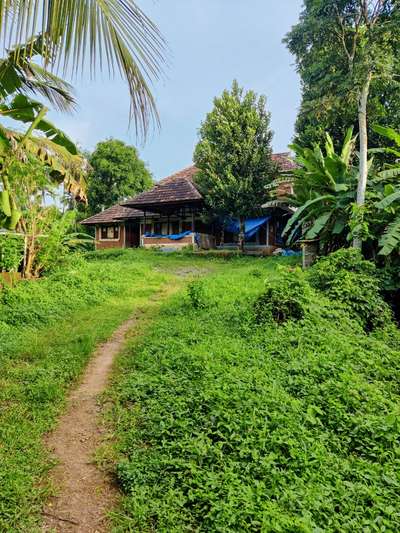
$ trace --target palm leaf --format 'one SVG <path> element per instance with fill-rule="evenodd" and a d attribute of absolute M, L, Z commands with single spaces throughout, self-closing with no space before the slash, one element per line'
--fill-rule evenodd
<path fill-rule="evenodd" d="M 40 34 L 45 36 L 42 48 L 46 67 L 60 68 L 65 72 L 79 73 L 89 70 L 92 76 L 101 71 L 106 67 L 111 78 L 117 70 L 127 81 L 131 98 L 131 108 L 130 115 L 135 124 L 137 132 L 145 134 L 151 121 L 159 125 L 159 118 L 149 84 L 161 76 L 166 48 L 165 42 L 156 26 L 140 9 L 134 0 L 6 0 L 0 3 L 0 37 L 5 45 L 10 39 L 19 42 L 27 41 L 31 35 Z M 17 53 L 22 57 L 26 57 L 27 51 L 21 48 Z M 53 57 L 57 57 L 57 62 L 52 65 Z"/>
<path fill-rule="evenodd" d="M 7 97 L 16 93 L 16 92 L 23 93 L 29 92 L 43 96 L 55 107 L 61 111 L 69 111 L 74 108 L 75 102 L 72 94 L 72 86 L 54 74 L 50 72 L 43 67 L 33 62 L 32 57 L 41 53 L 42 40 L 41 37 L 36 37 L 18 49 L 15 48 L 8 52 L 7 57 L 0 60 L 0 96 L 3 100 Z"/>
<path fill-rule="evenodd" d="M 323 196 L 319 196 L 308 201 L 298 209 L 294 215 L 289 219 L 282 233 L 283 236 L 287 234 L 292 228 L 295 223 L 297 223 L 303 214 L 307 209 L 315 204 L 322 202 L 326 200 L 334 200 L 334 195 L 325 195 Z"/>
<path fill-rule="evenodd" d="M 393 128 L 381 126 L 379 125 L 375 125 L 371 127 L 375 132 L 393 141 L 400 147 L 400 133 L 393 129 Z"/>
<path fill-rule="evenodd" d="M 346 166 L 347 167 L 349 166 L 354 149 L 356 138 L 357 137 L 353 137 L 353 127 L 351 127 L 347 130 L 343 145 L 341 153 L 341 159 Z"/>
<path fill-rule="evenodd" d="M 333 227 L 332 232 L 333 235 L 340 235 L 346 226 L 346 221 L 343 219 L 337 219 Z"/>
<path fill-rule="evenodd" d="M 400 158 L 400 151 L 396 150 L 392 148 L 386 147 L 382 147 L 384 148 L 372 148 L 367 151 L 372 154 L 380 154 L 385 153 L 393 155 L 398 158 Z"/>
<path fill-rule="evenodd" d="M 43 105 L 39 102 L 33 100 L 22 94 L 18 94 L 9 104 L 4 104 L 0 105 L 0 114 L 9 118 L 25 123 L 33 123 L 38 113 L 43 109 Z M 55 127 L 51 122 L 43 118 L 36 122 L 34 129 L 41 131 L 45 134 L 45 136 L 54 142 L 54 143 L 64 147 L 72 154 L 77 155 L 77 148 L 73 141 L 62 131 Z"/>
<path fill-rule="evenodd" d="M 396 177 L 400 175 L 400 166 L 393 168 L 382 171 L 378 173 L 378 176 L 383 179 L 390 179 L 394 177 Z"/>
<path fill-rule="evenodd" d="M 398 200 L 400 200 L 400 190 L 398 190 L 391 194 L 390 194 L 375 205 L 379 209 L 384 209 L 388 207 L 394 202 Z"/>
<path fill-rule="evenodd" d="M 307 239 L 313 239 L 317 237 L 323 230 L 334 212 L 333 210 L 323 214 L 319 217 L 316 220 L 311 228 L 307 231 L 306 236 Z"/>
<path fill-rule="evenodd" d="M 381 248 L 379 252 L 380 255 L 384 255 L 386 256 L 392 253 L 394 249 L 398 247 L 400 243 L 400 217 L 396 218 L 386 229 L 384 234 L 381 238 L 379 242 Z"/>

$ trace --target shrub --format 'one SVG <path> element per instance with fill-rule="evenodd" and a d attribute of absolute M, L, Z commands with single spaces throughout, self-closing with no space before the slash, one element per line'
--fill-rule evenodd
<path fill-rule="evenodd" d="M 300 270 L 297 269 L 293 271 L 287 270 L 282 272 L 279 279 L 266 282 L 265 290 L 261 296 L 259 296 L 254 305 L 254 313 L 256 322 L 260 324 L 274 320 L 275 322 L 282 323 L 288 320 L 299 320 L 303 318 L 307 296 L 308 288 L 307 284 Z"/>
<path fill-rule="evenodd" d="M 189 298 L 191 304 L 194 309 L 203 309 L 207 307 L 207 303 L 205 291 L 203 283 L 199 280 L 195 280 L 188 284 L 187 290 Z"/>
<path fill-rule="evenodd" d="M 319 260 L 308 272 L 308 280 L 313 287 L 321 291 L 333 301 L 344 305 L 352 317 L 359 320 L 367 331 L 380 327 L 391 321 L 391 314 L 390 309 L 381 296 L 379 279 L 375 266 L 372 262 L 364 260 L 359 250 L 353 249 L 342 249 Z"/>
<path fill-rule="evenodd" d="M 16 235 L 9 233 L 11 234 L 4 234 L 0 235 L 0 271 L 5 271 L 10 272 L 17 271 L 22 261 L 23 257 L 23 251 L 24 245 L 23 240 L 20 235 Z"/>

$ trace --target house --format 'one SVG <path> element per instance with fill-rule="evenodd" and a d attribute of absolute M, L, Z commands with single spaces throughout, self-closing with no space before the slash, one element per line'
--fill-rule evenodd
<path fill-rule="evenodd" d="M 236 248 L 238 237 L 238 222 L 233 220 L 222 228 L 220 224 L 205 221 L 203 216 L 205 206 L 203 198 L 195 184 L 196 167 L 192 165 L 160 181 L 151 189 L 82 221 L 82 224 L 95 227 L 96 248 L 157 247 L 179 248 L 191 245 L 198 248 Z M 277 247 L 282 245 L 281 233 L 291 212 L 287 205 L 278 199 L 292 192 L 291 177 L 295 164 L 288 153 L 272 155 L 279 168 L 280 175 L 272 185 L 277 199 L 263 206 L 262 215 L 256 218 L 246 220 L 245 229 L 246 249 L 251 250 L 261 250 L 265 253 L 271 253 Z"/>

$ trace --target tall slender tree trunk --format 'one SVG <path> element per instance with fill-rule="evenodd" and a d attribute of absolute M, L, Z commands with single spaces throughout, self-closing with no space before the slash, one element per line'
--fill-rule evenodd
<path fill-rule="evenodd" d="M 357 206 L 364 206 L 368 175 L 368 140 L 367 117 L 367 106 L 370 89 L 372 74 L 369 72 L 366 82 L 362 88 L 359 100 L 358 107 L 359 135 L 359 148 L 360 146 L 359 154 L 359 176 L 357 192 L 357 198 L 356 200 Z M 361 249 L 362 247 L 362 241 L 360 237 L 355 237 L 353 241 L 353 247 Z"/>
<path fill-rule="evenodd" d="M 241 216 L 239 219 L 239 248 L 242 253 L 244 252 L 245 240 L 245 221 L 244 217 Z"/>

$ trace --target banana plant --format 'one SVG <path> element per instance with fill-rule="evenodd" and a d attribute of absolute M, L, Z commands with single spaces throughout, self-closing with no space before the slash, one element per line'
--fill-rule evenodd
<path fill-rule="evenodd" d="M 372 150 L 373 152 L 384 153 L 388 154 L 397 160 L 395 163 L 386 164 L 384 169 L 378 173 L 378 178 L 388 182 L 384 188 L 384 193 L 383 198 L 374 205 L 378 210 L 384 212 L 388 219 L 385 229 L 379 240 L 380 249 L 378 254 L 387 256 L 400 248 L 400 187 L 398 184 L 398 179 L 400 175 L 400 133 L 392 128 L 375 125 L 373 127 L 374 131 L 394 143 L 394 147 L 386 147 Z"/>
<path fill-rule="evenodd" d="M 79 155 L 75 145 L 66 134 L 57 128 L 45 118 L 48 109 L 41 103 L 31 99 L 22 94 L 18 94 L 8 103 L 0 103 L 0 116 L 9 118 L 28 125 L 25 132 L 19 132 L 0 126 L 0 178 L 2 185 L 2 191 L 0 213 L 0 226 L 9 229 L 15 229 L 20 219 L 20 213 L 10 185 L 8 173 L 10 166 L 16 159 L 23 162 L 33 157 L 39 160 L 50 169 L 50 175 L 57 183 L 64 183 L 66 190 L 72 194 L 78 199 L 85 200 L 85 175 L 87 171 L 87 164 L 85 159 Z"/>
<path fill-rule="evenodd" d="M 300 239 L 332 239 L 341 242 L 345 242 L 350 230 L 349 225 L 351 214 L 351 208 L 356 198 L 357 178 L 357 172 L 352 163 L 354 155 L 356 138 L 353 134 L 353 129 L 349 128 L 340 153 L 336 153 L 331 136 L 326 134 L 325 152 L 319 145 L 315 145 L 313 149 L 305 148 L 295 144 L 291 146 L 296 155 L 296 161 L 299 167 L 295 170 L 294 195 L 290 199 L 290 203 L 298 208 L 285 227 L 283 234 L 287 239 L 288 245 Z"/>

